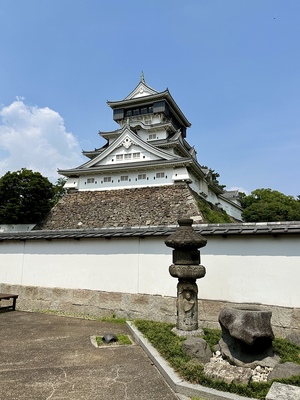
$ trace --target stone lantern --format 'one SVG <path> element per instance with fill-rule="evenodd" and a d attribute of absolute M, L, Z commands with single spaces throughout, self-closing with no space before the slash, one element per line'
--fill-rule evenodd
<path fill-rule="evenodd" d="M 170 275 L 174 277 L 178 278 L 177 291 L 177 322 L 175 330 L 177 334 L 184 336 L 203 333 L 202 329 L 199 329 L 198 322 L 198 288 L 195 280 L 204 277 L 206 272 L 204 266 L 200 265 L 200 252 L 198 249 L 205 246 L 207 241 L 204 237 L 197 233 L 192 227 L 193 219 L 178 219 L 179 226 L 175 233 L 169 236 L 165 241 L 166 246 L 173 248 L 173 263 L 169 268 Z"/>

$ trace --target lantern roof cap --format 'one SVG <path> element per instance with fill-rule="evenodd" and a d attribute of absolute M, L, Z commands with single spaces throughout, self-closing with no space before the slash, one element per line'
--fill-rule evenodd
<path fill-rule="evenodd" d="M 189 218 L 178 219 L 179 226 L 175 232 L 168 237 L 165 241 L 166 246 L 176 249 L 197 249 L 205 246 L 208 240 L 200 234 L 195 231 L 192 226 L 193 220 Z"/>

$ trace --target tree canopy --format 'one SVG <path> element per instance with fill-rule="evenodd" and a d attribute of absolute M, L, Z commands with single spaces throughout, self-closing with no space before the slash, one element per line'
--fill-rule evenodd
<path fill-rule="evenodd" d="M 242 205 L 244 209 L 242 213 L 242 217 L 245 222 L 272 222 L 300 220 L 300 206 L 299 195 L 297 200 L 293 196 L 285 195 L 277 190 L 265 189 L 263 188 L 254 190 L 251 194 L 242 198 Z"/>
<path fill-rule="evenodd" d="M 22 224 L 37 223 L 43 220 L 54 204 L 55 191 L 55 187 L 47 178 L 42 176 L 39 172 L 34 172 L 23 167 L 21 170 L 14 172 L 8 172 L 0 178 L 0 224 Z"/>
<path fill-rule="evenodd" d="M 68 179 L 64 177 L 60 177 L 56 182 L 56 183 L 54 186 L 54 190 L 53 203 L 54 205 L 65 195 L 67 191 L 64 187 L 65 184 L 67 180 Z"/>

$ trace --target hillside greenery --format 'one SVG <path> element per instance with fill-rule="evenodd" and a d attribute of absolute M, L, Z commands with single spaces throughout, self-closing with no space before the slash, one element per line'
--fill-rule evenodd
<path fill-rule="evenodd" d="M 199 201 L 198 205 L 201 212 L 205 220 L 205 222 L 210 223 L 232 223 L 233 221 L 227 213 L 223 210 L 217 207 L 215 207 L 209 203 L 205 201 Z"/>
<path fill-rule="evenodd" d="M 296 199 L 292 196 L 287 195 L 275 190 L 261 188 L 255 190 L 248 196 L 242 194 L 242 205 L 243 209 L 242 216 L 244 222 L 269 222 L 292 221 L 300 221 L 300 202 L 299 197 Z"/>

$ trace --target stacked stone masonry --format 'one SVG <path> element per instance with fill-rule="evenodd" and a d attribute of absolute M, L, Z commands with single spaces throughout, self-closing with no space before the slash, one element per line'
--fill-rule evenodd
<path fill-rule="evenodd" d="M 80 289 L 71 289 L 51 288 L 17 285 L 12 285 L 0 283 L 0 291 L 8 293 L 18 293 L 17 309 L 24 311 L 29 311 L 52 310 L 74 314 L 87 314 L 101 317 L 114 315 L 128 319 L 148 319 L 159 321 L 174 323 L 176 322 L 176 298 L 172 297 L 157 295 L 101 292 L 99 291 Z M 280 337 L 286 337 L 293 332 L 299 332 L 300 328 L 300 314 L 299 309 L 275 306 L 268 306 L 258 305 L 263 309 L 271 311 L 272 315 L 271 323 L 275 336 Z M 229 303 L 220 301 L 206 300 L 198 300 L 199 324 L 202 327 L 220 329 L 218 318 L 221 309 Z"/>
<path fill-rule="evenodd" d="M 196 217 L 199 222 L 205 222 L 198 207 L 199 197 L 185 184 L 179 184 L 178 185 L 125 189 L 104 191 L 81 191 L 66 194 L 60 202 L 54 207 L 46 220 L 40 228 L 47 230 L 74 229 L 81 228 L 85 229 L 92 228 L 118 227 L 127 226 L 164 225 L 176 225 L 179 217 Z"/>

